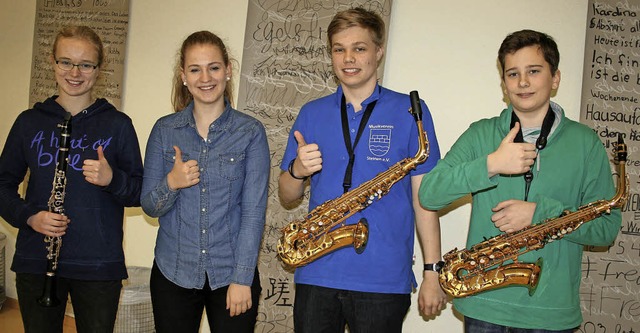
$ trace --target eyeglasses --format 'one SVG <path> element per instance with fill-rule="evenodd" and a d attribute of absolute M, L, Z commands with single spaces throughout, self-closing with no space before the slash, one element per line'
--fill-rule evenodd
<path fill-rule="evenodd" d="M 75 64 L 68 60 L 55 60 L 55 62 L 60 69 L 66 71 L 71 71 L 74 67 L 78 67 L 78 68 L 81 73 L 90 74 L 99 66 L 88 63 L 85 63 Z"/>

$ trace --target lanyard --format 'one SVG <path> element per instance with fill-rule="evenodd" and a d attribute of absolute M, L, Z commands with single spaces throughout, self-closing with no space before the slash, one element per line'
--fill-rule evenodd
<path fill-rule="evenodd" d="M 345 194 L 351 186 L 352 178 L 353 166 L 355 158 L 354 150 L 357 145 L 375 105 L 377 101 L 374 101 L 369 104 L 365 110 L 359 125 L 355 140 L 352 147 L 351 141 L 351 137 L 349 133 L 349 125 L 346 107 L 346 101 L 344 93 L 341 100 L 341 112 L 343 136 L 349 157 L 349 161 L 345 173 L 343 184 Z"/>
<path fill-rule="evenodd" d="M 536 145 L 537 153 L 541 150 L 545 148 L 547 143 L 547 139 L 552 127 L 555 120 L 555 114 L 550 105 L 546 114 L 541 127 L 540 133 L 536 141 Z M 531 183 L 533 179 L 533 175 L 532 170 L 534 165 L 537 160 L 537 155 L 531 168 L 528 172 L 524 174 L 525 186 L 524 201 L 528 201 L 528 196 Z M 513 141 L 519 143 L 524 142 L 522 131 L 522 123 L 520 129 Z M 513 128 L 516 122 L 520 122 L 518 116 L 512 111 L 510 128 Z"/>

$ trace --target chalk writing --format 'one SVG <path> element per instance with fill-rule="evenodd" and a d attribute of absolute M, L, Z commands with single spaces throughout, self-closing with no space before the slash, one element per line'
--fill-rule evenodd
<path fill-rule="evenodd" d="M 602 323 L 595 323 L 591 321 L 587 321 L 581 326 L 580 326 L 576 332 L 585 333 L 604 333 L 608 332 L 619 333 L 636 333 L 639 331 L 635 331 L 633 327 L 623 327 L 623 325 L 619 324 L 608 326 Z"/>
<path fill-rule="evenodd" d="M 290 296 L 291 291 L 289 290 L 290 284 L 288 278 L 275 280 L 275 278 L 269 278 L 270 287 L 267 291 L 267 296 L 265 297 L 265 301 L 271 301 L 271 303 L 277 306 L 293 306 L 291 297 Z"/>

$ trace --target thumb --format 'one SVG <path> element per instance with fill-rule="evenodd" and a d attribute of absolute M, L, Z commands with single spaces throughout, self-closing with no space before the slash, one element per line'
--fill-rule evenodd
<path fill-rule="evenodd" d="M 173 146 L 173 147 L 175 151 L 175 157 L 174 164 L 177 164 L 182 162 L 182 156 L 180 148 L 177 146 Z"/>
<path fill-rule="evenodd" d="M 103 151 L 103 147 L 101 146 L 100 145 L 97 149 L 98 160 L 103 160 L 105 159 Z"/>
<path fill-rule="evenodd" d="M 514 126 L 505 137 L 502 141 L 504 143 L 513 143 L 515 138 L 519 132 L 520 130 L 520 123 L 518 122 L 516 122 Z"/>
<path fill-rule="evenodd" d="M 497 212 L 501 210 L 502 210 L 503 206 L 503 203 L 501 202 L 496 205 L 496 206 L 491 209 L 493 213 L 494 212 Z"/>
<path fill-rule="evenodd" d="M 306 141 L 305 140 L 303 135 L 299 131 L 295 131 L 294 134 L 294 136 L 297 142 L 299 147 L 307 145 Z"/>
<path fill-rule="evenodd" d="M 511 205 L 512 201 L 513 200 L 507 200 L 500 202 L 493 208 L 492 209 L 493 212 L 497 212 L 502 210 Z"/>

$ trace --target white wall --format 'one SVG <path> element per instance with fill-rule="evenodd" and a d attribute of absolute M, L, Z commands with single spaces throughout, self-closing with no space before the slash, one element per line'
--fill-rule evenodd
<path fill-rule="evenodd" d="M 497 65 L 497 50 L 503 38 L 510 32 L 526 28 L 547 32 L 555 38 L 560 46 L 562 82 L 555 100 L 563 106 L 570 118 L 579 119 L 580 94 L 587 8 L 587 0 L 498 0 L 478 1 L 394 0 L 386 58 L 384 85 L 398 91 L 418 90 L 432 112 L 443 155 L 473 120 L 496 115 L 504 106 Z M 131 0 L 131 7 L 123 111 L 133 118 L 143 150 L 154 121 L 161 116 L 171 112 L 170 100 L 172 68 L 179 43 L 190 33 L 204 28 L 222 35 L 233 57 L 241 60 L 248 0 L 193 0 L 178 2 L 169 0 L 139 1 Z M 0 0 L 0 62 L 3 78 L 0 82 L 0 100 L 5 107 L 0 113 L 0 144 L 4 145 L 6 136 L 17 114 L 28 107 L 29 76 L 36 5 L 31 1 Z M 128 209 L 126 218 L 125 245 L 127 264 L 131 266 L 151 266 L 158 222 L 142 214 L 141 209 Z M 414 294 L 413 305 L 406 319 L 405 332 L 462 332 L 461 321 L 454 316 L 450 304 L 439 317 L 426 321 L 417 314 L 417 302 Z M 469 214 L 469 205 L 463 203 L 457 208 L 444 213 L 441 219 L 443 234 L 443 251 L 464 246 Z M 14 275 L 8 268 L 11 262 L 17 231 L 0 219 L 0 231 L 9 237 L 6 247 L 7 295 L 16 298 Z M 420 265 L 416 265 L 416 276 L 421 277 Z M 418 249 L 416 262 L 421 262 Z"/>

